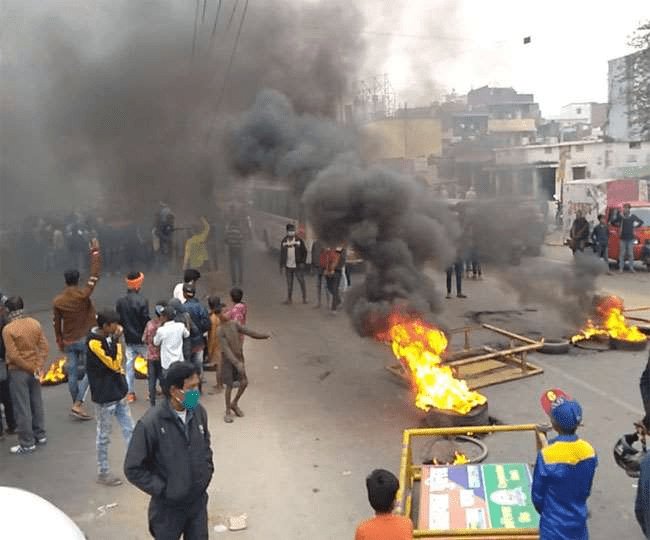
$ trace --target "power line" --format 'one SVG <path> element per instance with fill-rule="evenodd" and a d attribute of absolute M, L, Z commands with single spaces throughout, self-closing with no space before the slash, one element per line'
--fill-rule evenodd
<path fill-rule="evenodd" d="M 249 0 L 246 0 L 244 6 L 238 29 L 233 46 L 227 67 L 224 76 L 223 82 L 218 97 L 215 108 L 215 116 L 219 108 L 224 96 L 230 74 L 234 61 L 246 15 L 249 2 Z M 208 140 L 210 139 L 213 131 L 212 128 L 208 134 Z"/>
<path fill-rule="evenodd" d="M 196 49 L 197 42 L 198 20 L 199 16 L 199 12 L 200 0 L 196 0 L 195 8 L 194 29 L 193 33 L 192 52 L 192 59 L 194 58 Z"/>
<path fill-rule="evenodd" d="M 222 0 L 218 0 L 218 4 L 216 13 L 212 30 L 210 38 L 210 45 L 211 45 L 215 37 L 218 23 L 219 15 L 221 10 L 222 4 Z"/>
<path fill-rule="evenodd" d="M 235 0 L 233 6 L 233 8 L 227 25 L 227 29 L 228 31 L 230 27 L 234 17 L 238 5 L 238 1 L 240 0 Z"/>

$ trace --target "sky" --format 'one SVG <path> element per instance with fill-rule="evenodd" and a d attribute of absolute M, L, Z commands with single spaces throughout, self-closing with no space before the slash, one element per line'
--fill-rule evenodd
<path fill-rule="evenodd" d="M 487 84 L 491 86 L 511 86 L 520 92 L 533 93 L 545 116 L 558 116 L 561 106 L 573 102 L 590 101 L 607 102 L 607 61 L 632 51 L 626 44 L 628 37 L 641 21 L 650 19 L 650 2 L 646 0 L 547 0 L 543 2 L 526 0 L 364 0 L 363 8 L 367 21 L 368 62 L 363 68 L 363 77 L 386 72 L 397 95 L 398 104 L 407 101 L 410 106 L 427 104 L 432 93 L 443 95 L 453 89 L 460 94 Z M 522 39 L 531 36 L 531 43 L 525 46 Z"/>

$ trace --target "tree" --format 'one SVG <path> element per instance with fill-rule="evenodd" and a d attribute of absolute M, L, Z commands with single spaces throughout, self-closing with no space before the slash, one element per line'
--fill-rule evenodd
<path fill-rule="evenodd" d="M 630 76 L 629 84 L 630 100 L 629 121 L 630 125 L 638 126 L 639 133 L 643 139 L 650 140 L 650 19 L 639 26 L 629 41 L 629 45 L 638 50 L 630 56 L 630 64 L 628 72 Z"/>

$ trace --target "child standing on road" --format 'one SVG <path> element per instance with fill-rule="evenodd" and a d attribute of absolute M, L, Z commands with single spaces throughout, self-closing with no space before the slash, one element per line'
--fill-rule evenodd
<path fill-rule="evenodd" d="M 247 305 L 243 301 L 243 289 L 236 287 L 231 289 L 230 295 L 233 305 L 226 310 L 226 316 L 231 319 L 239 323 L 240 325 L 245 326 L 247 321 Z"/>
<path fill-rule="evenodd" d="M 360 524 L 355 535 L 355 540 L 411 540 L 413 536 L 413 523 L 406 517 L 393 514 L 396 495 L 399 488 L 399 481 L 390 471 L 379 469 L 373 471 L 366 479 L 366 483 L 370 505 L 377 512 L 375 517 Z"/>
<path fill-rule="evenodd" d="M 222 364 L 221 349 L 218 333 L 220 322 L 219 312 L 224 308 L 218 296 L 212 296 L 208 298 L 210 327 L 208 332 L 207 345 L 208 363 L 216 367 L 216 383 L 213 390 L 220 393 L 223 389 L 223 384 L 221 378 L 221 368 Z"/>
<path fill-rule="evenodd" d="M 243 348 L 241 337 L 246 335 L 255 339 L 268 339 L 270 335 L 256 332 L 245 327 L 227 317 L 224 311 L 217 306 L 215 312 L 219 315 L 220 323 L 218 330 L 218 335 L 222 353 L 221 379 L 226 388 L 225 397 L 226 410 L 224 418 L 225 423 L 232 423 L 234 419 L 232 412 L 239 418 L 245 415 L 238 404 L 248 384 L 244 361 Z M 235 399 L 231 400 L 232 389 L 235 381 L 238 381 L 239 385 Z"/>
<path fill-rule="evenodd" d="M 92 329 L 87 339 L 87 373 L 92 399 L 96 406 L 97 433 L 96 442 L 98 466 L 97 483 L 109 486 L 119 486 L 123 480 L 110 473 L 108 458 L 108 448 L 113 416 L 118 420 L 127 447 L 128 447 L 134 426 L 126 396 L 128 391 L 123 361 L 123 350 L 120 341 L 123 330 L 119 324 L 120 316 L 116 311 L 106 310 L 97 314 L 97 326 Z"/>
<path fill-rule="evenodd" d="M 540 538 L 546 540 L 560 540 L 567 539 L 588 540 L 587 517 L 587 500 L 590 494 L 598 459 L 593 448 L 588 442 L 578 438 L 576 431 L 582 420 L 582 410 L 579 403 L 559 389 L 550 389 L 541 396 L 542 407 L 549 416 L 554 430 L 558 433 L 558 437 L 550 441 L 548 446 L 540 450 L 535 467 L 532 488 L 532 501 L 540 516 Z"/>
<path fill-rule="evenodd" d="M 153 339 L 158 329 L 163 323 L 162 315 L 166 305 L 165 301 L 159 301 L 155 307 L 155 318 L 151 320 L 146 324 L 142 339 L 143 344 L 147 346 L 147 373 L 149 392 L 149 400 L 152 407 L 156 405 L 156 381 L 162 385 L 162 368 L 160 358 L 160 348 L 153 343 Z"/>

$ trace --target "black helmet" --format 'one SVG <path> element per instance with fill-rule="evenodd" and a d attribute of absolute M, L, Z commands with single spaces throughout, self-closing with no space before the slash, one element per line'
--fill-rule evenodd
<path fill-rule="evenodd" d="M 640 477 L 640 462 L 646 456 L 647 451 L 644 444 L 642 449 L 638 449 L 633 446 L 639 439 L 639 435 L 635 433 L 623 435 L 615 445 L 613 450 L 614 458 L 618 466 L 624 469 L 628 476 L 635 478 Z"/>

